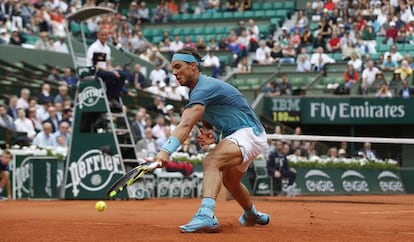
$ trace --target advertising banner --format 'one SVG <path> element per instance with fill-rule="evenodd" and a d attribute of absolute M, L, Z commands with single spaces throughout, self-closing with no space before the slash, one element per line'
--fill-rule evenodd
<path fill-rule="evenodd" d="M 301 190 L 301 194 L 305 195 L 316 194 L 320 195 L 325 194 L 339 194 L 343 195 L 350 194 L 399 194 L 406 193 L 398 171 L 380 170 L 354 170 L 332 169 L 303 169 L 299 168 L 297 171 L 296 187 Z"/>
<path fill-rule="evenodd" d="M 303 124 L 347 124 L 351 125 L 372 124 L 410 124 L 414 123 L 414 113 L 410 111 L 414 108 L 414 104 L 411 100 L 397 98 L 389 99 L 367 98 L 293 98 L 284 97 L 280 98 L 264 98 L 265 115 L 275 121 L 280 122 L 299 122 Z"/>

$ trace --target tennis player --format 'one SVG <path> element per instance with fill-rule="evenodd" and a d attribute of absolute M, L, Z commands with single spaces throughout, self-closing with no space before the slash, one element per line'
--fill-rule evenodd
<path fill-rule="evenodd" d="M 166 164 L 171 154 L 186 140 L 195 124 L 200 120 L 204 123 L 197 141 L 202 145 L 217 143 L 215 147 L 205 158 L 203 162 L 203 197 L 200 208 L 190 222 L 179 227 L 182 233 L 204 232 L 218 232 L 218 221 L 214 214 L 216 199 L 222 183 L 245 211 L 239 219 L 240 224 L 246 226 L 252 226 L 256 224 L 265 225 L 271 220 L 269 215 L 257 211 L 250 198 L 248 191 L 241 181 L 250 163 L 254 159 L 266 149 L 267 141 L 265 130 L 247 101 L 236 88 L 225 82 L 202 74 L 200 68 L 201 56 L 195 49 L 186 47 L 178 51 L 173 55 L 171 65 L 173 73 L 180 85 L 190 88 L 189 101 L 185 108 L 180 122 L 155 158 L 153 160 Z"/>

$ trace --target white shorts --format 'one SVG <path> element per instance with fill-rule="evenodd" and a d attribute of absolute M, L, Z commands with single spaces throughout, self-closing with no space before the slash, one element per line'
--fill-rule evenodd
<path fill-rule="evenodd" d="M 236 167 L 240 172 L 246 172 L 250 164 L 256 157 L 264 152 L 267 148 L 267 136 L 265 132 L 264 132 L 258 136 L 255 135 L 252 128 L 244 128 L 239 130 L 224 138 L 229 140 L 239 146 L 242 154 L 242 163 Z"/>

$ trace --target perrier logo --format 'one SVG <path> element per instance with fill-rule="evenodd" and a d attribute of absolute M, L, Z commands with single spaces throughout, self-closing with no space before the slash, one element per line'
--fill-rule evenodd
<path fill-rule="evenodd" d="M 91 107 L 97 104 L 99 100 L 99 99 L 104 97 L 104 93 L 102 88 L 97 88 L 92 86 L 88 86 L 79 93 L 78 94 L 78 101 L 79 107 L 81 110 L 84 106 Z"/>
<path fill-rule="evenodd" d="M 72 162 L 69 167 L 70 176 L 72 183 L 67 185 L 67 188 L 72 186 L 72 192 L 74 197 L 77 197 L 79 193 L 81 188 L 84 190 L 93 192 L 102 190 L 111 182 L 112 178 L 115 174 L 123 174 L 122 165 L 119 156 L 112 156 L 104 154 L 98 149 L 95 149 L 85 152 L 76 162 Z"/>

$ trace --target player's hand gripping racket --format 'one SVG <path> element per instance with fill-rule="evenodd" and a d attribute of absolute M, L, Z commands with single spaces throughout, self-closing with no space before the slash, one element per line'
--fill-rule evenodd
<path fill-rule="evenodd" d="M 151 172 L 156 168 L 161 166 L 163 164 L 160 162 L 154 162 L 147 166 L 138 166 L 132 169 L 116 181 L 107 192 L 107 196 L 112 197 L 123 191 L 126 187 L 132 184 L 141 177 L 145 174 L 147 174 Z"/>

